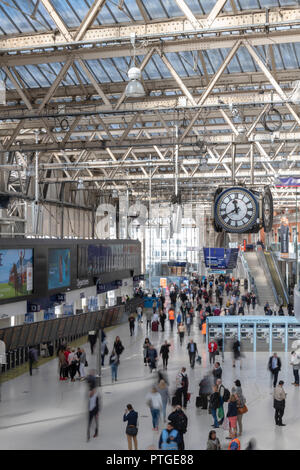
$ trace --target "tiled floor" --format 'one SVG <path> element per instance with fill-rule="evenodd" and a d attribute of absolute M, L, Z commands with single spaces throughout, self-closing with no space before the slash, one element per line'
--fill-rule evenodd
<path fill-rule="evenodd" d="M 110 350 L 116 334 L 120 336 L 125 348 L 121 358 L 118 374 L 118 384 L 111 385 L 110 368 L 106 365 L 103 370 L 103 384 L 101 391 L 103 406 L 100 418 L 100 433 L 98 438 L 86 443 L 87 403 L 87 385 L 83 382 L 59 382 L 57 358 L 40 367 L 38 371 L 34 371 L 33 376 L 23 375 L 2 385 L 2 400 L 0 404 L 0 449 L 127 449 L 127 442 L 125 434 L 125 425 L 122 420 L 125 405 L 130 402 L 139 413 L 139 428 L 138 441 L 140 449 L 146 449 L 150 446 L 158 446 L 159 433 L 152 431 L 151 413 L 145 402 L 145 397 L 155 379 L 156 374 L 151 375 L 143 363 L 142 345 L 146 335 L 146 327 L 144 323 L 136 327 L 135 335 L 130 338 L 128 324 L 120 325 L 108 333 L 108 345 Z M 242 370 L 237 366 L 234 370 L 232 366 L 231 353 L 225 353 L 225 362 L 223 366 L 223 383 L 230 390 L 236 377 L 241 380 L 249 411 L 244 417 L 244 433 L 240 440 L 243 449 L 251 437 L 256 437 L 258 449 L 299 449 L 300 390 L 292 386 L 293 377 L 288 353 L 280 353 L 283 366 L 279 377 L 285 381 L 285 389 L 288 394 L 284 419 L 286 427 L 275 426 L 271 383 L 267 369 L 268 353 L 246 353 Z M 170 333 L 168 324 L 165 332 L 149 333 L 150 339 L 158 349 L 166 338 L 172 343 L 168 372 L 171 393 L 174 389 L 176 373 L 183 365 L 187 367 L 190 383 L 191 401 L 186 412 L 189 420 L 188 430 L 185 436 L 186 449 L 205 449 L 208 433 L 211 429 L 212 417 L 205 411 L 195 409 L 195 402 L 199 381 L 206 371 L 210 370 L 207 354 L 198 327 L 194 325 L 191 334 L 201 351 L 203 361 L 201 366 L 196 365 L 194 371 L 190 368 L 186 346 L 188 339 L 180 347 L 178 335 L 174 332 Z M 226 431 L 220 429 L 216 432 L 223 446 L 227 446 Z M 89 346 L 87 345 L 89 368 L 95 366 L 95 356 L 90 356 Z"/>

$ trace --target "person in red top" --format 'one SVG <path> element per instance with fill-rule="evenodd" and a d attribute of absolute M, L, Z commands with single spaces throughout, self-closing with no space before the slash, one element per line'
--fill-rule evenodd
<path fill-rule="evenodd" d="M 216 352 L 218 347 L 216 342 L 213 340 L 211 341 L 210 341 L 208 345 L 209 355 L 209 361 L 211 365 L 211 362 L 215 363 L 215 358 Z"/>
<path fill-rule="evenodd" d="M 64 351 L 64 353 L 67 365 L 68 365 L 68 360 L 69 354 L 71 353 L 71 349 L 68 345 L 67 347 Z M 66 377 L 68 377 L 69 371 L 69 366 L 67 366 L 66 371 L 65 370 Z"/>

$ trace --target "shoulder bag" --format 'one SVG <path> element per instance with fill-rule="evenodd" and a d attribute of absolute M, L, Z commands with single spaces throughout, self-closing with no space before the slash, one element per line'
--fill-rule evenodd
<path fill-rule="evenodd" d="M 126 430 L 126 434 L 128 434 L 130 436 L 136 436 L 138 432 L 138 428 L 136 426 L 132 425 L 127 425 Z"/>
<path fill-rule="evenodd" d="M 242 407 L 238 408 L 238 414 L 244 414 L 248 412 L 248 408 L 247 408 L 246 404 Z"/>

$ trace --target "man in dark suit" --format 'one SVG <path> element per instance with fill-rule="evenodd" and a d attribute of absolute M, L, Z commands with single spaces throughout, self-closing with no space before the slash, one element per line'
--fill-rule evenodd
<path fill-rule="evenodd" d="M 273 355 L 269 358 L 268 367 L 268 368 L 273 376 L 273 387 L 275 388 L 277 383 L 279 371 L 281 370 L 281 361 L 279 357 L 278 358 L 277 353 L 273 353 Z"/>
<path fill-rule="evenodd" d="M 194 368 L 196 355 L 198 353 L 197 344 L 193 342 L 193 339 L 191 339 L 187 346 L 188 351 L 189 355 L 190 363 L 191 367 Z"/>

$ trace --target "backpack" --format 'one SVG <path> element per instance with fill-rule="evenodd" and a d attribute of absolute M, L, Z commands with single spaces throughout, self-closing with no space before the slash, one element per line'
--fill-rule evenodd
<path fill-rule="evenodd" d="M 224 402 L 228 402 L 230 398 L 230 393 L 228 389 L 224 387 L 224 391 L 223 400 Z"/>
<path fill-rule="evenodd" d="M 181 385 L 182 383 L 182 388 L 188 388 L 188 379 L 186 375 L 182 375 L 182 380 Z"/>
<path fill-rule="evenodd" d="M 187 420 L 186 416 L 182 413 L 179 413 L 176 418 L 176 422 L 175 426 L 178 431 L 184 433 L 186 433 L 187 429 Z"/>

